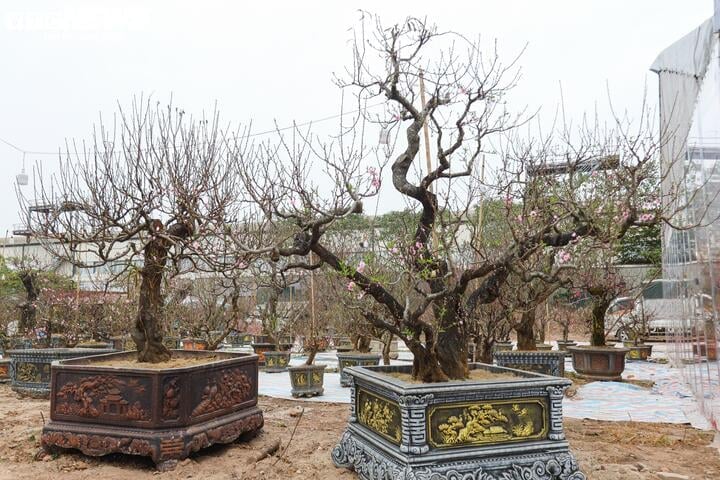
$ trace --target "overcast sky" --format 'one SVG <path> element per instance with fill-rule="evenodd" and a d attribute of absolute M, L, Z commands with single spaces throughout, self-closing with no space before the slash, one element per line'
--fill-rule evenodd
<path fill-rule="evenodd" d="M 28 151 L 55 152 L 67 138 L 88 138 L 100 112 L 109 117 L 118 101 L 127 106 L 135 94 L 151 94 L 163 103 L 171 97 L 188 112 L 210 111 L 216 101 L 224 120 L 238 123 L 252 120 L 255 132 L 272 128 L 274 119 L 281 125 L 321 118 L 339 112 L 339 93 L 331 77 L 350 61 L 349 30 L 359 19 L 358 8 L 382 15 L 384 23 L 402 20 L 407 15 L 426 16 L 443 30 L 453 30 L 489 41 L 496 39 L 506 59 L 527 47 L 521 61 L 524 76 L 512 95 L 512 103 L 541 109 L 548 117 L 557 109 L 561 81 L 567 114 L 576 117 L 606 102 L 608 84 L 617 110 L 637 111 L 645 91 L 653 103 L 657 97 L 656 77 L 647 69 L 659 52 L 712 15 L 712 0 L 588 0 L 376 1 L 293 1 L 151 0 L 19 1 L 2 0 L 0 10 L 0 138 Z M 22 153 L 0 143 L 0 160 L 5 174 L 0 178 L 0 237 L 20 220 L 13 183 L 22 166 Z M 48 171 L 58 162 L 57 155 L 27 154 L 27 169 L 40 160 Z"/>

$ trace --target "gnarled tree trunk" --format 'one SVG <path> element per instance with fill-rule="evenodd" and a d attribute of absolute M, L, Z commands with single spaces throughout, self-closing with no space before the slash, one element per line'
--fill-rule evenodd
<path fill-rule="evenodd" d="M 520 323 L 515 328 L 517 335 L 517 350 L 521 350 L 532 351 L 536 350 L 536 344 L 534 328 L 535 322 L 535 313 L 534 309 L 530 309 L 523 312 L 522 311 Z"/>
<path fill-rule="evenodd" d="M 166 240 L 158 238 L 149 242 L 145 248 L 144 255 L 144 265 L 140 272 L 141 278 L 139 297 L 139 307 L 134 330 L 131 335 L 138 349 L 138 362 L 158 363 L 169 360 L 171 356 L 170 351 L 162 344 L 162 333 L 160 323 L 162 316 L 163 299 L 162 290 L 163 271 L 167 260 L 168 247 Z"/>
<path fill-rule="evenodd" d="M 451 379 L 465 379 L 469 376 L 468 365 L 468 349 L 467 345 L 468 339 L 462 321 L 464 317 L 460 309 L 461 298 L 449 296 L 443 304 L 434 307 L 434 312 L 440 326 L 437 338 L 437 353 L 441 367 L 446 376 Z"/>
<path fill-rule="evenodd" d="M 408 347 L 413 354 L 413 378 L 422 382 L 426 383 L 443 382 L 448 381 L 448 377 L 444 372 L 440 365 L 438 355 L 432 349 L 428 349 L 419 342 L 415 341 L 409 344 Z"/>
<path fill-rule="evenodd" d="M 393 338 L 392 333 L 386 332 L 382 337 L 383 348 L 382 349 L 382 355 L 383 365 L 390 365 L 390 360 L 391 349 Z"/>
<path fill-rule="evenodd" d="M 36 308 L 35 303 L 39 297 L 39 290 L 37 284 L 37 273 L 31 270 L 20 270 L 18 274 L 26 293 L 26 301 L 20 305 L 21 314 L 20 319 L 20 323 L 18 326 L 18 331 L 24 333 L 36 327 Z"/>
<path fill-rule="evenodd" d="M 611 302 L 610 300 L 605 300 L 604 298 L 596 297 L 593 299 L 592 310 L 592 323 L 591 346 L 605 346 L 605 314 Z"/>

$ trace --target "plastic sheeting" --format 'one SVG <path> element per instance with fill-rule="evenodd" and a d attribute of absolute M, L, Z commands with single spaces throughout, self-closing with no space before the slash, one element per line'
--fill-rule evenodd
<path fill-rule="evenodd" d="M 711 19 L 661 53 L 651 68 L 659 74 L 662 157 L 663 172 L 668 172 L 662 183 L 664 205 L 680 211 L 673 217 L 674 228 L 663 226 L 663 277 L 676 281 L 664 283 L 672 290 L 664 292 L 665 297 L 682 298 L 681 318 L 677 318 L 672 331 L 670 357 L 675 365 L 680 367 L 702 411 L 711 424 L 717 429 L 720 418 L 720 365 L 718 361 L 720 286 L 720 222 L 715 221 L 720 215 L 720 54 L 717 36 Z"/>

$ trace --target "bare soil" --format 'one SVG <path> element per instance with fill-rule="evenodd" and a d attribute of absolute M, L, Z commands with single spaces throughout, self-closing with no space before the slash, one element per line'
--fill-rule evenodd
<path fill-rule="evenodd" d="M 111 359 L 100 361 L 93 361 L 88 365 L 97 366 L 105 366 L 121 368 L 128 368 L 153 370 L 171 368 L 180 368 L 204 364 L 217 360 L 217 357 L 212 355 L 206 355 L 208 356 L 190 357 L 174 356 L 169 360 L 157 363 L 139 362 L 137 358 Z"/>
<path fill-rule="evenodd" d="M 348 405 L 290 401 L 261 397 L 260 405 L 265 415 L 265 429 L 250 442 L 213 447 L 183 462 L 172 472 L 158 473 L 149 459 L 120 455 L 94 458 L 71 452 L 36 460 L 43 419 L 49 420 L 49 401 L 19 398 L 6 384 L 0 386 L 0 480 L 23 479 L 41 480 L 58 479 L 79 480 L 218 479 L 222 480 L 355 479 L 355 473 L 333 467 L 329 454 L 342 433 L 348 414 Z M 682 425 L 674 425 L 565 419 L 565 425 L 571 446 L 589 480 L 657 480 L 659 471 L 685 475 L 691 480 L 720 479 L 720 454 L 709 446 L 713 439 L 713 434 Z M 263 448 L 280 439 L 283 450 L 288 444 L 297 421 L 300 425 L 286 451 L 257 462 L 253 461 Z"/>
<path fill-rule="evenodd" d="M 487 381 L 508 380 L 519 377 L 517 375 L 510 373 L 502 373 L 494 372 L 478 368 L 469 371 L 469 378 L 465 380 L 451 380 L 454 381 Z M 383 375 L 392 377 L 407 383 L 413 383 L 418 384 L 423 382 L 419 380 L 413 379 L 412 374 L 400 372 L 384 372 Z"/>

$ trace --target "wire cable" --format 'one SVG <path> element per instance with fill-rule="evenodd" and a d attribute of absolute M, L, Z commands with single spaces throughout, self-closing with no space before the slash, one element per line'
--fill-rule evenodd
<path fill-rule="evenodd" d="M 295 123 L 287 126 L 244 135 L 230 137 L 234 139 L 257 137 L 288 130 L 311 125 L 315 123 L 319 123 L 343 117 L 349 115 L 355 114 L 381 106 L 386 104 L 386 102 L 381 102 L 362 109 L 358 109 L 313 120 L 306 121 L 301 123 Z M 60 150 L 52 152 L 48 151 L 39 151 L 25 150 L 10 142 L 0 137 L 0 142 L 1 142 L 21 153 L 29 155 L 57 155 L 61 153 Z"/>

